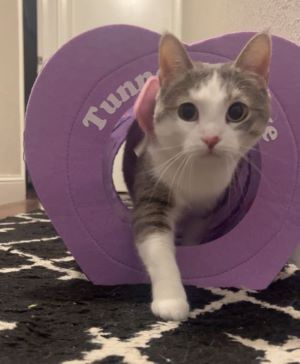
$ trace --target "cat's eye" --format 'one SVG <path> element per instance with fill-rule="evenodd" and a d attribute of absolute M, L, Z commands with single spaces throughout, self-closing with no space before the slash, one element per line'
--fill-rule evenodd
<path fill-rule="evenodd" d="M 181 119 L 185 121 L 194 121 L 198 119 L 198 110 L 196 106 L 192 103 L 187 102 L 180 105 L 178 109 L 178 114 Z"/>
<path fill-rule="evenodd" d="M 248 115 L 248 107 L 244 104 L 241 102 L 235 102 L 229 107 L 227 111 L 226 118 L 227 122 L 237 123 L 243 121 Z"/>

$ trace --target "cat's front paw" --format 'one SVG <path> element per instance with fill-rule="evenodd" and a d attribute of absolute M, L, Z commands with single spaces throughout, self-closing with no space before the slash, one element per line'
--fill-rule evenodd
<path fill-rule="evenodd" d="M 157 299 L 152 302 L 151 307 L 153 313 L 161 318 L 165 320 L 180 321 L 186 320 L 189 314 L 189 305 L 187 301 L 183 299 Z"/>

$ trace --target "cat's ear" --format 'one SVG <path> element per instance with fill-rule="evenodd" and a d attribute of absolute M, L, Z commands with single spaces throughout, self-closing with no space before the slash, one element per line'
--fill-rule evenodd
<path fill-rule="evenodd" d="M 159 49 L 159 79 L 161 85 L 167 83 L 193 67 L 192 62 L 187 53 L 184 47 L 180 41 L 176 37 L 169 33 L 165 33 L 162 37 L 160 42 Z"/>
<path fill-rule="evenodd" d="M 235 62 L 235 66 L 243 70 L 251 71 L 256 73 L 263 77 L 267 83 L 268 82 L 269 74 L 270 63 L 272 50 L 271 42 L 271 38 L 270 33 L 264 32 L 263 33 L 259 33 L 252 38 L 246 45 L 237 58 Z"/>

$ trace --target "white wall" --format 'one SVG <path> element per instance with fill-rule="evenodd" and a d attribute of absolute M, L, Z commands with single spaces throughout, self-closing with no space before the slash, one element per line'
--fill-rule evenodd
<path fill-rule="evenodd" d="M 180 35 L 181 15 L 181 0 L 37 0 L 38 10 L 38 50 L 39 56 L 46 60 L 63 44 L 73 37 L 85 31 L 101 26 L 112 24 L 131 24 L 147 28 L 154 31 L 161 32 L 168 30 Z"/>
<path fill-rule="evenodd" d="M 163 31 L 167 29 L 171 30 L 173 27 L 173 16 L 172 12 L 173 0 L 125 0 L 72 0 L 72 22 L 71 26 L 73 30 L 72 33 L 77 34 L 100 25 L 106 25 L 114 23 L 121 23 L 132 24 L 150 29 L 156 31 Z"/>
<path fill-rule="evenodd" d="M 271 33 L 281 36 L 296 42 L 300 43 L 300 0 L 183 0 L 182 4 L 183 8 L 182 35 L 183 40 L 187 42 L 191 42 L 216 36 L 221 34 L 240 31 L 258 31 L 270 29 Z"/>
<path fill-rule="evenodd" d="M 24 99 L 23 66 L 23 57 L 22 4 L 21 0 L 0 0 L 0 50 L 1 48 L 0 69 L 0 204 L 22 200 L 25 196 L 25 182 L 23 156 L 23 133 Z"/>

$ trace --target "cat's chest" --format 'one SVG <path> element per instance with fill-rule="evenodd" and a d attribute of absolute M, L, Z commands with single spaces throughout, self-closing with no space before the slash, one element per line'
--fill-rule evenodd
<path fill-rule="evenodd" d="M 229 161 L 219 158 L 207 158 L 207 160 L 197 160 L 197 158 L 191 158 L 187 157 L 176 160 L 170 160 L 163 156 L 158 156 L 154 161 L 155 165 L 162 167 L 156 169 L 155 175 L 157 179 L 165 184 L 171 191 L 178 205 L 186 206 L 195 204 L 203 206 L 204 209 L 210 209 L 216 202 L 228 186 L 232 178 L 235 166 Z"/>

